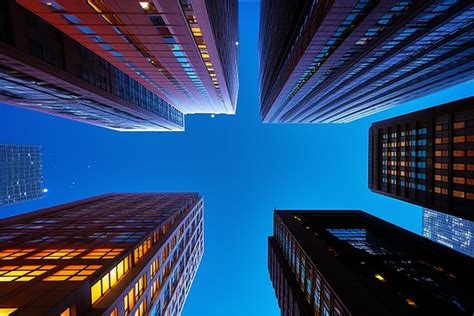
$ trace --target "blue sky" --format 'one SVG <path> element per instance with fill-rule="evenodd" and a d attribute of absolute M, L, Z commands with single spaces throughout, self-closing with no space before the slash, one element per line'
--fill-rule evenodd
<path fill-rule="evenodd" d="M 421 231 L 421 211 L 419 207 L 371 193 L 367 187 L 367 151 L 368 129 L 372 122 L 470 96 L 474 90 L 474 82 L 463 84 L 346 125 L 262 125 L 259 117 L 257 41 L 259 12 L 257 3 L 242 3 L 240 15 L 240 90 L 237 116 L 211 116 L 207 115 L 187 116 L 186 133 L 120 133 L 9 106 L 0 104 L 0 143 L 20 143 L 39 144 L 43 146 L 45 186 L 50 190 L 43 199 L 0 209 L 1 216 L 5 217 L 108 192 L 194 191 L 203 194 L 205 201 L 205 254 L 184 310 L 185 316 L 278 315 L 279 311 L 267 270 L 267 236 L 272 233 L 272 213 L 274 208 L 291 209 L 361 209 L 417 233 Z"/>

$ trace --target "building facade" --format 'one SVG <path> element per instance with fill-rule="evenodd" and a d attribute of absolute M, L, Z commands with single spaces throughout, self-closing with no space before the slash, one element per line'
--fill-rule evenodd
<path fill-rule="evenodd" d="M 438 243 L 474 258 L 474 222 L 439 212 L 424 208 L 422 216 L 422 230 L 423 236 Z"/>
<path fill-rule="evenodd" d="M 203 201 L 197 193 L 139 193 L 133 194 L 109 194 L 0 220 L 0 315 L 58 315 L 65 316 L 86 315 L 157 315 L 161 316 L 180 315 L 203 254 Z"/>
<path fill-rule="evenodd" d="M 472 282 L 472 269 L 473 259 L 446 248 L 434 242 L 360 211 L 274 211 L 274 235 L 269 238 L 269 254 L 268 267 L 281 311 L 282 316 L 322 315 L 326 316 L 371 315 L 471 315 L 474 310 Z"/>
<path fill-rule="evenodd" d="M 0 2 L 0 102 L 38 111 L 98 126 L 121 131 L 184 131 L 184 114 L 148 88 L 107 61 L 72 39 L 12 0 Z"/>
<path fill-rule="evenodd" d="M 35 199 L 41 198 L 43 193 L 42 162 L 41 148 L 38 146 L 30 145 L 0 144 L 0 206 L 18 203 Z"/>
<path fill-rule="evenodd" d="M 371 126 L 369 134 L 369 188 L 374 192 L 463 218 L 474 221 L 474 98 L 471 97 L 391 119 L 375 123 Z"/>
<path fill-rule="evenodd" d="M 472 39 L 474 32 L 474 4 L 468 0 L 433 0 L 425 1 L 403 0 L 304 1 L 262 0 L 261 5 L 261 19 L 259 44 L 261 73 L 260 78 L 260 100 L 262 121 L 272 123 L 345 123 L 397 105 L 471 79 L 474 74 L 474 52 Z"/>
<path fill-rule="evenodd" d="M 131 1 L 119 0 L 105 1 L 101 0 L 69 1 L 62 0 L 50 1 L 28 1 L 18 0 L 17 2 L 47 21 L 72 38 L 141 84 L 185 114 L 196 113 L 235 114 L 238 88 L 238 0 L 171 0 Z"/>

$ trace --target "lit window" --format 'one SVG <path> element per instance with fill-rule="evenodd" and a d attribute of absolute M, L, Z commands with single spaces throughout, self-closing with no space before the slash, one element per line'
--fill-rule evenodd
<path fill-rule="evenodd" d="M 0 308 L 0 316 L 8 316 L 12 313 L 18 309 L 16 308 Z"/>
<path fill-rule="evenodd" d="M 35 250 L 36 249 L 6 249 L 1 251 L 0 252 L 0 260 L 10 260 L 15 259 L 19 257 L 27 254 Z"/>
<path fill-rule="evenodd" d="M 55 268 L 55 265 L 27 265 L 23 266 L 4 266 L 0 267 L 0 282 L 21 281 L 29 281 L 41 275 L 54 268 Z"/>
<path fill-rule="evenodd" d="M 465 155 L 465 151 L 463 150 L 455 150 L 454 153 L 454 157 L 464 157 Z"/>
<path fill-rule="evenodd" d="M 375 274 L 375 278 L 383 282 L 385 282 L 385 278 L 379 274 Z"/>
<path fill-rule="evenodd" d="M 151 248 L 152 242 L 151 237 L 149 237 L 149 238 L 136 248 L 134 250 L 134 263 L 137 263 L 140 258 Z"/>
<path fill-rule="evenodd" d="M 71 309 L 69 306 L 67 309 L 62 312 L 59 316 L 71 316 Z"/>
<path fill-rule="evenodd" d="M 465 141 L 465 136 L 458 136 L 454 137 L 454 143 L 464 143 Z"/>
<path fill-rule="evenodd" d="M 144 274 L 135 284 L 131 290 L 129 292 L 124 298 L 124 304 L 125 314 L 128 315 L 130 311 L 135 305 L 136 303 L 144 292 L 146 287 L 146 274 Z"/>
<path fill-rule="evenodd" d="M 465 127 L 465 122 L 455 122 L 454 124 L 454 128 L 456 129 L 460 129 Z"/>
<path fill-rule="evenodd" d="M 143 10 L 147 13 L 157 13 L 157 12 L 156 8 L 152 2 L 144 1 L 140 1 L 139 3 Z"/>
<path fill-rule="evenodd" d="M 102 296 L 120 280 L 126 273 L 130 268 L 131 264 L 130 255 L 129 255 L 114 267 L 104 276 L 91 286 L 91 298 L 92 304 L 94 303 Z"/>
<path fill-rule="evenodd" d="M 82 257 L 82 259 L 112 259 L 114 258 L 121 253 L 124 249 L 122 248 L 99 248 L 93 250 L 87 254 Z"/>
<path fill-rule="evenodd" d="M 453 168 L 455 169 L 453 170 L 457 170 L 461 171 L 465 170 L 465 165 L 463 164 L 454 164 Z"/>
<path fill-rule="evenodd" d="M 454 190 L 453 192 L 453 196 L 459 198 L 465 198 L 465 192 Z"/>
<path fill-rule="evenodd" d="M 407 298 L 406 300 L 407 304 L 408 304 L 413 307 L 417 307 L 416 303 L 412 300 Z"/>
<path fill-rule="evenodd" d="M 80 281 L 84 280 L 94 273 L 97 270 L 103 266 L 100 265 L 69 265 L 56 272 L 52 275 L 45 278 L 44 281 Z"/>
<path fill-rule="evenodd" d="M 26 258 L 27 259 L 50 259 L 54 260 L 61 259 L 71 259 L 75 257 L 85 251 L 85 249 L 47 249 L 42 251 L 41 251 Z"/>
<path fill-rule="evenodd" d="M 465 178 L 458 177 L 454 177 L 453 181 L 455 182 L 453 183 L 460 184 L 465 184 Z"/>

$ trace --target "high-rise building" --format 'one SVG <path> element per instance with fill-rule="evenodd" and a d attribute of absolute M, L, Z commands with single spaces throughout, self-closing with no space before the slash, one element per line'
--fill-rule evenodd
<path fill-rule="evenodd" d="M 12 0 L 6 0 L 0 2 L 0 102 L 59 116 L 94 125 L 121 131 L 184 131 L 184 114 L 149 88 L 76 41 L 65 35 L 49 24 Z"/>
<path fill-rule="evenodd" d="M 422 218 L 422 228 L 423 236 L 438 243 L 474 258 L 474 222 L 439 212 L 424 208 Z"/>
<path fill-rule="evenodd" d="M 35 199 L 42 197 L 43 191 L 42 165 L 41 150 L 40 146 L 30 145 L 0 144 L 0 206 L 4 205 L 13 204 Z"/>
<path fill-rule="evenodd" d="M 472 270 L 474 259 L 447 248 L 427 239 L 360 211 L 274 211 L 274 236 L 269 237 L 268 256 L 268 267 L 281 311 L 282 316 L 331 315 L 339 316 L 360 315 L 380 316 L 388 315 L 472 315 L 474 308 L 474 296 Z"/>
<path fill-rule="evenodd" d="M 203 200 L 195 193 L 139 193 L 133 194 L 109 194 L 0 220 L 0 314 L 13 316 L 58 315 L 64 316 L 85 315 L 167 315 L 180 315 L 203 254 Z"/>
<path fill-rule="evenodd" d="M 238 87 L 238 0 L 163 0 L 135 1 L 119 0 L 105 1 L 101 0 L 67 1 L 18 0 L 17 2 L 47 21 L 102 58 L 184 113 L 216 113 L 235 114 Z"/>
<path fill-rule="evenodd" d="M 375 123 L 370 127 L 369 144 L 369 187 L 374 192 L 463 218 L 474 221 L 474 97 L 471 97 L 398 117 Z"/>
<path fill-rule="evenodd" d="M 260 58 L 260 93 L 261 115 L 264 122 L 275 123 L 343 123 L 351 121 L 474 78 L 474 52 L 472 39 L 474 32 L 474 4 L 468 0 L 434 0 L 420 1 L 410 0 L 304 1 L 262 0 L 259 44 Z"/>

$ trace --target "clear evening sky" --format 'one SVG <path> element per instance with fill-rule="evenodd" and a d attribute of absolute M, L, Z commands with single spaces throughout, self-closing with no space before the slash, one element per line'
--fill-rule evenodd
<path fill-rule="evenodd" d="M 277 303 L 267 270 L 267 236 L 272 234 L 272 213 L 274 208 L 285 209 L 361 209 L 417 233 L 421 232 L 421 208 L 413 205 L 371 193 L 368 188 L 367 175 L 368 127 L 373 122 L 473 95 L 474 82 L 463 84 L 346 125 L 262 125 L 259 114 L 257 39 L 258 35 L 259 3 L 245 1 L 240 7 L 240 89 L 237 116 L 225 116 L 193 115 L 186 118 L 186 133 L 121 133 L 0 104 L 0 143 L 38 144 L 43 147 L 43 172 L 48 192 L 43 199 L 0 209 L 0 216 L 5 217 L 104 193 L 109 192 L 168 192 L 189 191 L 198 192 L 205 198 L 205 254 L 184 310 L 184 316 L 279 315 Z"/>

